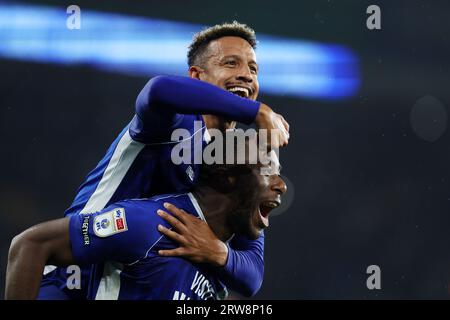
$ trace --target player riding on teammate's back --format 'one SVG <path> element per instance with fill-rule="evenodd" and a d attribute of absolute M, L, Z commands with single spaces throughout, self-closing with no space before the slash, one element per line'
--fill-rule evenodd
<path fill-rule="evenodd" d="M 197 300 L 224 299 L 226 293 L 215 269 L 205 264 L 200 264 L 178 257 L 166 257 L 158 254 L 159 249 L 173 249 L 177 244 L 166 236 L 161 236 L 158 229 L 170 234 L 169 223 L 164 220 L 185 222 L 187 217 L 196 222 L 206 221 L 220 241 L 227 241 L 237 233 L 250 239 L 257 239 L 264 228 L 268 227 L 270 210 L 281 204 L 281 197 L 287 188 L 279 174 L 280 166 L 273 150 L 270 155 L 273 160 L 271 174 L 261 174 L 261 170 L 269 168 L 261 163 L 203 165 L 196 187 L 191 192 L 156 196 L 149 199 L 139 199 L 120 201 L 99 212 L 80 214 L 39 224 L 27 230 L 15 238 L 11 246 L 8 264 L 6 298 L 11 299 L 28 299 L 37 297 L 44 264 L 50 260 L 57 265 L 100 263 L 106 261 L 117 270 L 111 274 L 111 282 L 107 285 L 102 284 L 101 278 L 93 276 L 88 288 L 88 299 L 102 298 L 124 300 Z M 184 215 L 178 209 L 173 217 L 163 210 L 170 209 L 168 201 L 193 215 Z M 176 230 L 186 228 L 189 232 L 195 224 L 177 225 Z"/>
<path fill-rule="evenodd" d="M 209 142 L 208 129 L 214 128 L 224 130 L 235 127 L 235 121 L 247 124 L 255 123 L 258 128 L 271 130 L 271 146 L 276 148 L 287 144 L 289 126 L 282 116 L 275 113 L 266 105 L 255 100 L 260 92 L 257 77 L 258 67 L 254 50 L 256 43 L 254 31 L 243 24 L 234 23 L 214 26 L 195 35 L 188 54 L 189 77 L 159 76 L 149 81 L 141 91 L 136 102 L 136 115 L 117 137 L 95 169 L 91 171 L 79 189 L 74 201 L 66 211 L 66 216 L 97 212 L 118 201 L 153 196 L 159 194 L 182 192 L 192 189 L 198 178 L 200 167 L 193 162 L 176 165 L 170 160 L 171 151 L 176 142 L 170 140 L 173 129 L 182 128 L 190 130 L 192 142 L 197 135 L 201 136 L 203 147 Z M 256 240 L 250 240 L 237 234 L 228 244 L 213 238 L 205 223 L 198 231 L 184 237 L 209 237 L 207 242 L 216 246 L 193 247 L 188 240 L 185 244 L 187 255 L 175 250 L 163 251 L 163 255 L 180 255 L 197 262 L 205 262 L 215 267 L 225 285 L 247 296 L 255 294 L 261 285 L 264 271 L 263 255 L 264 235 Z M 102 278 L 102 284 L 107 284 L 115 268 L 108 262 L 83 268 L 82 290 L 69 290 L 66 286 L 66 269 L 58 268 L 44 275 L 39 298 L 44 299 L 84 299 L 90 294 L 86 290 L 90 277 Z M 194 121 L 202 121 L 201 131 L 194 131 Z M 108 295 L 98 294 L 95 298 L 102 299 Z"/>

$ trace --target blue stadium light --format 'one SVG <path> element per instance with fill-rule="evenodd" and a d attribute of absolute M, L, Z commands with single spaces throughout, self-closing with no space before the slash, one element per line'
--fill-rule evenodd
<path fill-rule="evenodd" d="M 68 15 L 64 7 L 55 7 L 9 4 L 0 4 L 0 57 L 11 59 L 71 65 L 87 65 L 99 69 L 130 75 L 149 77 L 158 74 L 187 75 L 186 51 L 193 34 L 204 27 L 200 25 L 92 11 L 81 8 L 81 30 L 70 30 L 65 26 Z M 257 52 L 260 74 L 261 91 L 268 94 L 325 99 L 339 99 L 351 97 L 357 93 L 360 84 L 358 62 L 357 58 L 351 50 L 343 46 L 317 43 L 266 35 L 258 34 L 259 42 Z"/>

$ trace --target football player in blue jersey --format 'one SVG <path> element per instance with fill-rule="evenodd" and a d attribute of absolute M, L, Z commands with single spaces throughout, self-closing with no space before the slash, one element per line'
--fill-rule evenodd
<path fill-rule="evenodd" d="M 280 167 L 273 150 L 271 154 L 275 170 L 270 173 L 261 174 L 262 164 L 223 164 L 203 165 L 196 186 L 191 192 L 157 196 L 147 199 L 137 199 L 121 201 L 108 205 L 105 209 L 95 213 L 82 213 L 43 223 L 30 228 L 13 239 L 8 260 L 5 298 L 10 299 L 33 299 L 37 297 L 43 270 L 46 263 L 64 266 L 75 264 L 93 264 L 108 261 L 110 276 L 109 282 L 96 277 L 88 286 L 88 299 L 179 300 L 197 300 L 220 299 L 226 296 L 226 291 L 220 281 L 221 276 L 217 269 L 206 264 L 192 262 L 179 257 L 168 257 L 158 254 L 159 249 L 170 250 L 178 245 L 170 238 L 157 232 L 163 230 L 176 238 L 178 236 L 167 221 L 171 221 L 177 231 L 196 227 L 193 223 L 186 224 L 185 217 L 189 216 L 199 223 L 207 223 L 212 233 L 209 238 L 217 237 L 217 241 L 228 242 L 237 234 L 252 240 L 258 239 L 263 229 L 269 226 L 269 211 L 281 204 L 281 197 L 287 188 L 279 173 Z M 262 248 L 255 244 L 258 260 L 263 260 Z M 175 211 L 171 216 L 165 209 Z M 247 259 L 243 256 L 238 259 Z"/>
<path fill-rule="evenodd" d="M 112 204 L 122 200 L 147 197 L 162 194 L 188 191 L 195 185 L 199 174 L 199 165 L 194 161 L 174 164 L 171 154 L 178 141 L 171 136 L 176 129 L 185 129 L 191 133 L 184 142 L 200 141 L 200 149 L 204 148 L 210 140 L 208 130 L 215 129 L 223 130 L 234 128 L 237 122 L 255 124 L 257 128 L 269 130 L 269 146 L 275 148 L 288 144 L 289 128 L 287 122 L 267 105 L 256 100 L 259 92 L 258 69 L 255 52 L 256 40 L 254 31 L 247 26 L 236 23 L 218 25 L 199 32 L 194 38 L 188 53 L 189 77 L 157 76 L 150 80 L 141 91 L 136 101 L 136 115 L 115 140 L 95 169 L 90 172 L 78 191 L 73 203 L 65 212 L 67 216 L 101 211 Z M 238 235 L 229 242 L 217 241 L 206 224 L 192 226 L 198 229 L 189 236 L 181 234 L 185 240 L 181 248 L 159 252 L 167 256 L 180 255 L 197 262 L 207 263 L 219 270 L 225 285 L 246 296 L 254 295 L 262 283 L 264 265 L 257 254 L 264 247 L 264 234 L 252 241 Z M 83 267 L 83 278 L 81 289 L 69 290 L 66 285 L 68 274 L 66 269 L 47 266 L 39 297 L 43 299 L 84 299 L 88 294 L 86 289 L 92 276 L 99 276 L 107 282 L 111 273 L 110 266 L 101 264 Z M 192 152 L 192 160 L 197 152 Z"/>

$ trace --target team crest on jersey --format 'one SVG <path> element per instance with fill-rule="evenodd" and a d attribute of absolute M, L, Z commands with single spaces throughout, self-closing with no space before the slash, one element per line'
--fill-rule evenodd
<path fill-rule="evenodd" d="M 125 210 L 122 208 L 117 208 L 113 210 L 99 215 L 95 217 L 94 221 L 94 225 L 93 229 L 95 234 L 100 237 L 107 237 L 113 235 L 117 233 L 123 232 L 128 230 L 126 221 Z"/>

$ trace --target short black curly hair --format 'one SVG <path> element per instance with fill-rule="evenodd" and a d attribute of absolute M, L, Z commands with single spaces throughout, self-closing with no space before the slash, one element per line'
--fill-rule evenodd
<path fill-rule="evenodd" d="M 203 60 L 206 49 L 209 43 L 217 39 L 228 36 L 232 36 L 239 37 L 245 40 L 255 49 L 257 44 L 256 35 L 254 30 L 248 26 L 233 20 L 233 23 L 225 23 L 207 28 L 195 34 L 189 48 L 187 56 L 188 60 L 188 66 L 190 67 L 196 65 L 202 66 L 204 62 Z"/>

